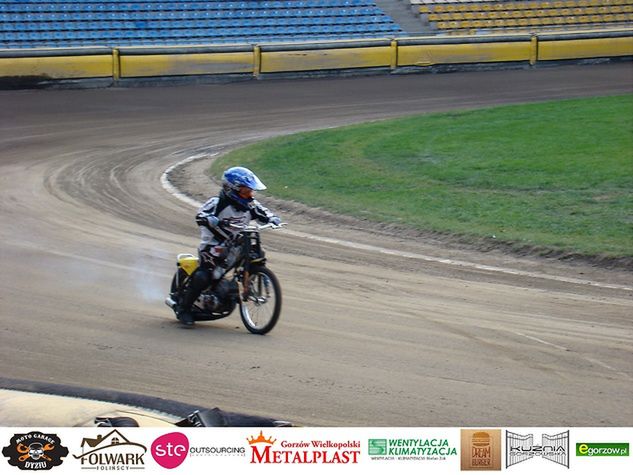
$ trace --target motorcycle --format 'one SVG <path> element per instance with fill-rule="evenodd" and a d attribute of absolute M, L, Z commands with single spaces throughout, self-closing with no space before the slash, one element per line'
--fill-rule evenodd
<path fill-rule="evenodd" d="M 286 223 L 275 225 L 271 223 L 263 225 L 232 226 L 236 231 L 234 238 L 228 243 L 223 261 L 214 268 L 214 283 L 202 292 L 191 308 L 195 321 L 210 321 L 227 317 L 239 306 L 241 320 L 248 331 L 255 334 L 265 334 L 271 331 L 277 323 L 281 312 L 282 297 L 280 284 L 276 276 L 266 265 L 265 253 L 261 246 L 260 231 L 267 229 L 279 229 Z M 176 312 L 178 303 L 190 283 L 192 274 L 199 266 L 199 258 L 191 254 L 183 253 L 177 255 L 177 270 L 172 280 L 170 293 L 164 302 Z"/>

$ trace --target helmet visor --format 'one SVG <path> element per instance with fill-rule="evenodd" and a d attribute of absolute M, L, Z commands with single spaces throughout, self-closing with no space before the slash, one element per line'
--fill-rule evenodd
<path fill-rule="evenodd" d="M 259 191 L 264 190 L 267 188 L 261 180 L 254 174 L 251 175 L 253 176 L 249 176 L 247 181 L 244 185 L 255 191 Z"/>

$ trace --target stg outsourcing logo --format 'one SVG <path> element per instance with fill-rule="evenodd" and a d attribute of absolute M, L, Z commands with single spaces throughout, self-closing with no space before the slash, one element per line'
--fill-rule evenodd
<path fill-rule="evenodd" d="M 154 459 L 161 467 L 168 469 L 173 469 L 181 465 L 184 461 L 189 451 L 189 441 L 185 434 L 178 432 L 172 432 L 159 437 L 152 443 L 151 452 Z"/>
<path fill-rule="evenodd" d="M 16 434 L 12 437 L 8 446 L 2 449 L 2 454 L 8 458 L 8 463 L 22 470 L 49 470 L 64 463 L 62 459 L 68 455 L 68 449 L 62 445 L 59 437 L 55 434 L 45 434 L 41 432 L 31 432 L 27 434 Z"/>
<path fill-rule="evenodd" d="M 372 460 L 446 460 L 448 457 L 457 455 L 457 448 L 451 445 L 447 439 L 443 438 L 422 438 L 418 439 L 409 438 L 405 439 L 369 439 L 368 444 L 368 454 Z"/>
<path fill-rule="evenodd" d="M 148 449 L 143 445 L 132 441 L 126 437 L 118 430 L 114 429 L 105 435 L 100 434 L 95 437 L 83 437 L 80 448 L 82 452 L 77 455 L 73 454 L 74 458 L 80 460 L 81 469 L 90 470 L 118 470 L 141 469 L 145 469 L 145 463 L 143 457 Z"/>
<path fill-rule="evenodd" d="M 541 444 L 534 444 L 534 434 L 522 435 L 506 431 L 506 468 L 531 459 L 537 457 L 563 466 L 569 468 L 570 459 L 569 436 L 569 431 L 553 435 L 542 434 L 541 439 Z"/>
<path fill-rule="evenodd" d="M 250 463 L 269 464 L 357 464 L 360 453 L 360 441 L 355 440 L 342 442 L 336 442 L 329 440 L 293 441 L 281 440 L 276 447 L 278 440 L 270 436 L 266 438 L 261 430 L 257 437 L 251 436 L 247 440 L 251 451 Z"/>
<path fill-rule="evenodd" d="M 168 469 L 172 469 L 181 465 L 187 457 L 197 457 L 234 456 L 245 457 L 247 450 L 243 447 L 222 445 L 224 446 L 192 446 L 185 434 L 178 432 L 174 432 L 158 437 L 153 443 L 151 447 L 152 458 L 162 467 Z"/>

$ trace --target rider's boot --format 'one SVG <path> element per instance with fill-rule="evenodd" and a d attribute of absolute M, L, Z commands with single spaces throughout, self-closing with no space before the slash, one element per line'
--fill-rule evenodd
<path fill-rule="evenodd" d="M 178 311 L 177 312 L 177 317 L 180 322 L 184 325 L 188 327 L 190 327 L 194 325 L 194 319 L 193 315 L 190 311 L 180 310 Z"/>
<path fill-rule="evenodd" d="M 194 325 L 194 317 L 191 308 L 193 303 L 197 297 L 195 289 L 188 288 L 183 297 L 177 305 L 176 310 L 176 315 L 179 321 L 184 325 L 190 327 Z"/>
<path fill-rule="evenodd" d="M 199 268 L 193 273 L 190 285 L 185 291 L 183 296 L 178 305 L 176 313 L 177 317 L 183 325 L 190 327 L 194 325 L 194 317 L 191 310 L 194 303 L 204 289 L 210 285 L 210 277 L 207 269 Z"/>

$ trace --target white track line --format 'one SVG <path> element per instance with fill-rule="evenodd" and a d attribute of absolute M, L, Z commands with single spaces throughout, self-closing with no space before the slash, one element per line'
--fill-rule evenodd
<path fill-rule="evenodd" d="M 581 353 L 577 353 L 578 357 L 579 357 L 592 364 L 599 366 L 612 372 L 629 381 L 633 380 L 633 379 L 630 375 L 619 370 L 613 367 L 594 358 L 588 357 Z M 514 334 L 536 342 L 545 345 L 550 346 L 562 351 L 569 352 L 574 351 L 570 349 L 563 346 L 557 345 L 538 338 L 515 331 L 510 330 L 510 332 Z"/>
<path fill-rule="evenodd" d="M 511 332 L 515 334 L 526 338 L 535 341 L 539 343 L 559 349 L 563 351 L 572 351 L 568 349 L 568 348 L 554 344 L 538 338 L 521 333 L 519 332 L 513 331 Z"/>
<path fill-rule="evenodd" d="M 331 238 L 285 229 L 284 232 L 293 236 L 356 249 L 436 263 L 478 270 L 534 278 L 580 285 L 587 285 L 602 288 L 629 291 L 633 291 L 633 287 L 624 286 L 568 277 L 549 275 L 541 273 L 491 266 L 464 261 L 440 258 L 426 255 L 395 250 L 343 240 Z M 204 154 L 192 156 L 169 167 L 161 176 L 161 183 L 164 189 L 182 201 L 197 208 L 203 204 L 180 192 L 169 180 L 169 174 L 179 167 L 193 161 L 212 157 L 216 154 Z"/>
<path fill-rule="evenodd" d="M 177 168 L 193 161 L 205 158 L 209 158 L 218 154 L 217 153 L 209 155 L 205 154 L 195 155 L 181 161 L 171 166 L 164 171 L 160 179 L 163 188 L 171 194 L 182 201 L 194 207 L 198 208 L 203 204 L 182 193 L 173 185 L 169 179 L 169 175 Z"/>

